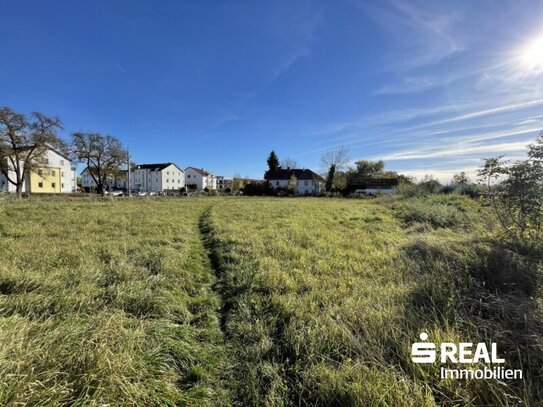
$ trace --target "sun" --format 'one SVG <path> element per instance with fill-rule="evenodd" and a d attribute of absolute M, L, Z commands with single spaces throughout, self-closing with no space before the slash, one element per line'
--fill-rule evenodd
<path fill-rule="evenodd" d="M 533 71 L 543 71 L 543 34 L 540 37 L 527 44 L 527 45 L 521 52 L 521 59 L 522 63 L 526 69 Z"/>

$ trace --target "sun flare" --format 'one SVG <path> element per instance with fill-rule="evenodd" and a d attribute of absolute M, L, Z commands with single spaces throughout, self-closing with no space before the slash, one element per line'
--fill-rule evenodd
<path fill-rule="evenodd" d="M 531 42 L 522 50 L 521 57 L 523 65 L 528 69 L 534 71 L 543 71 L 543 35 Z"/>

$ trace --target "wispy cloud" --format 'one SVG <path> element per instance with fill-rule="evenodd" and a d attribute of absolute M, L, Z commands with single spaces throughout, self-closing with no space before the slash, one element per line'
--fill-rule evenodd
<path fill-rule="evenodd" d="M 425 76 L 421 76 L 417 77 L 407 77 L 397 82 L 385 85 L 372 92 L 377 95 L 385 95 L 404 94 L 421 92 L 438 87 L 446 85 L 454 81 L 454 78 L 440 78 Z"/>
<path fill-rule="evenodd" d="M 518 103 L 514 103 L 477 111 L 475 111 L 464 114 L 433 122 L 425 124 L 425 126 L 428 126 L 448 123 L 462 121 L 479 118 L 486 116 L 518 110 L 540 105 L 543 105 L 543 99 L 538 99 L 534 100 L 530 100 Z"/>
<path fill-rule="evenodd" d="M 355 3 L 362 11 L 374 19 L 387 33 L 395 38 L 403 51 L 398 51 L 391 57 L 393 62 L 388 66 L 396 70 L 411 70 L 427 65 L 435 64 L 452 55 L 462 51 L 464 47 L 462 40 L 455 30 L 455 23 L 461 19 L 461 15 L 456 11 L 438 10 L 435 3 L 418 4 L 414 2 L 387 1 L 389 2 L 382 2 L 378 5 L 359 2 Z"/>
<path fill-rule="evenodd" d="M 479 155 L 488 153 L 494 155 L 502 153 L 513 152 L 526 151 L 526 147 L 532 139 L 528 139 L 523 141 L 508 142 L 492 144 L 472 145 L 459 145 L 455 146 L 447 145 L 443 145 L 436 147 L 423 148 L 410 151 L 402 151 L 384 155 L 381 159 L 393 161 L 404 160 L 423 159 L 449 157 L 459 156 L 458 157 L 477 154 Z"/>

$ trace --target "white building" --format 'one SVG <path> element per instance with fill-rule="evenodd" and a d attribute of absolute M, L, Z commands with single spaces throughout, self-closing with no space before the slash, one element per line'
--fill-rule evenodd
<path fill-rule="evenodd" d="M 157 164 L 143 164 L 135 166 L 131 171 L 130 178 L 130 183 L 131 189 L 144 192 L 157 192 L 178 191 L 185 186 L 185 172 L 174 163 L 159 163 Z"/>
<path fill-rule="evenodd" d="M 188 188 L 193 189 L 200 191 L 206 188 L 210 190 L 217 190 L 217 179 L 214 175 L 209 172 L 204 170 L 203 168 L 201 169 L 193 167 L 187 167 L 185 170 L 185 180 Z"/>
<path fill-rule="evenodd" d="M 382 194 L 394 194 L 399 184 L 398 177 L 394 178 L 388 178 L 372 179 L 368 178 L 356 179 L 351 182 L 351 186 L 356 187 L 355 192 L 360 193 L 375 195 Z"/>
<path fill-rule="evenodd" d="M 76 170 L 72 166 L 72 162 L 67 156 L 52 148 L 48 148 L 45 153 L 39 164 L 34 164 L 32 170 L 27 172 L 23 186 L 23 193 L 73 193 L 76 189 Z M 0 191 L 16 192 L 16 186 L 11 183 L 4 173 L 0 172 Z M 17 179 L 10 160 L 6 159 L 8 171 L 8 176 L 13 180 Z"/>
<path fill-rule="evenodd" d="M 106 184 L 105 186 L 107 190 L 125 190 L 127 187 L 127 170 L 121 170 L 118 176 L 109 176 L 106 180 Z M 90 172 L 89 168 L 87 167 L 80 173 L 81 179 L 81 186 L 87 193 L 96 189 L 96 183 L 93 177 Z"/>
<path fill-rule="evenodd" d="M 223 191 L 227 190 L 231 191 L 233 187 L 233 179 L 232 177 L 222 176 L 217 176 L 215 177 L 216 181 L 216 187 L 218 191 Z"/>
<path fill-rule="evenodd" d="M 295 188 L 298 195 L 316 195 L 325 192 L 325 180 L 319 175 L 308 169 L 282 169 L 275 171 L 271 171 L 266 174 L 266 179 L 270 187 L 274 189 L 286 189 L 289 185 L 291 178 L 296 184 Z"/>

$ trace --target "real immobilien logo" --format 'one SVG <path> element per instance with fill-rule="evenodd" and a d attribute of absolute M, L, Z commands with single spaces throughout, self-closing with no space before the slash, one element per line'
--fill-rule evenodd
<path fill-rule="evenodd" d="M 416 342 L 412 344 L 411 353 L 411 359 L 414 363 L 421 364 L 431 364 L 437 361 L 442 364 L 448 364 L 450 365 L 484 363 L 483 368 L 447 368 L 441 365 L 440 372 L 441 379 L 523 379 L 522 369 L 507 369 L 500 365 L 505 363 L 505 359 L 498 357 L 497 343 L 491 343 L 490 352 L 486 343 L 481 342 L 477 343 L 466 342 L 456 343 L 446 342 L 440 343 L 438 347 L 435 342 L 427 342 L 428 336 L 427 332 L 423 332 L 419 335 L 422 342 Z"/>

